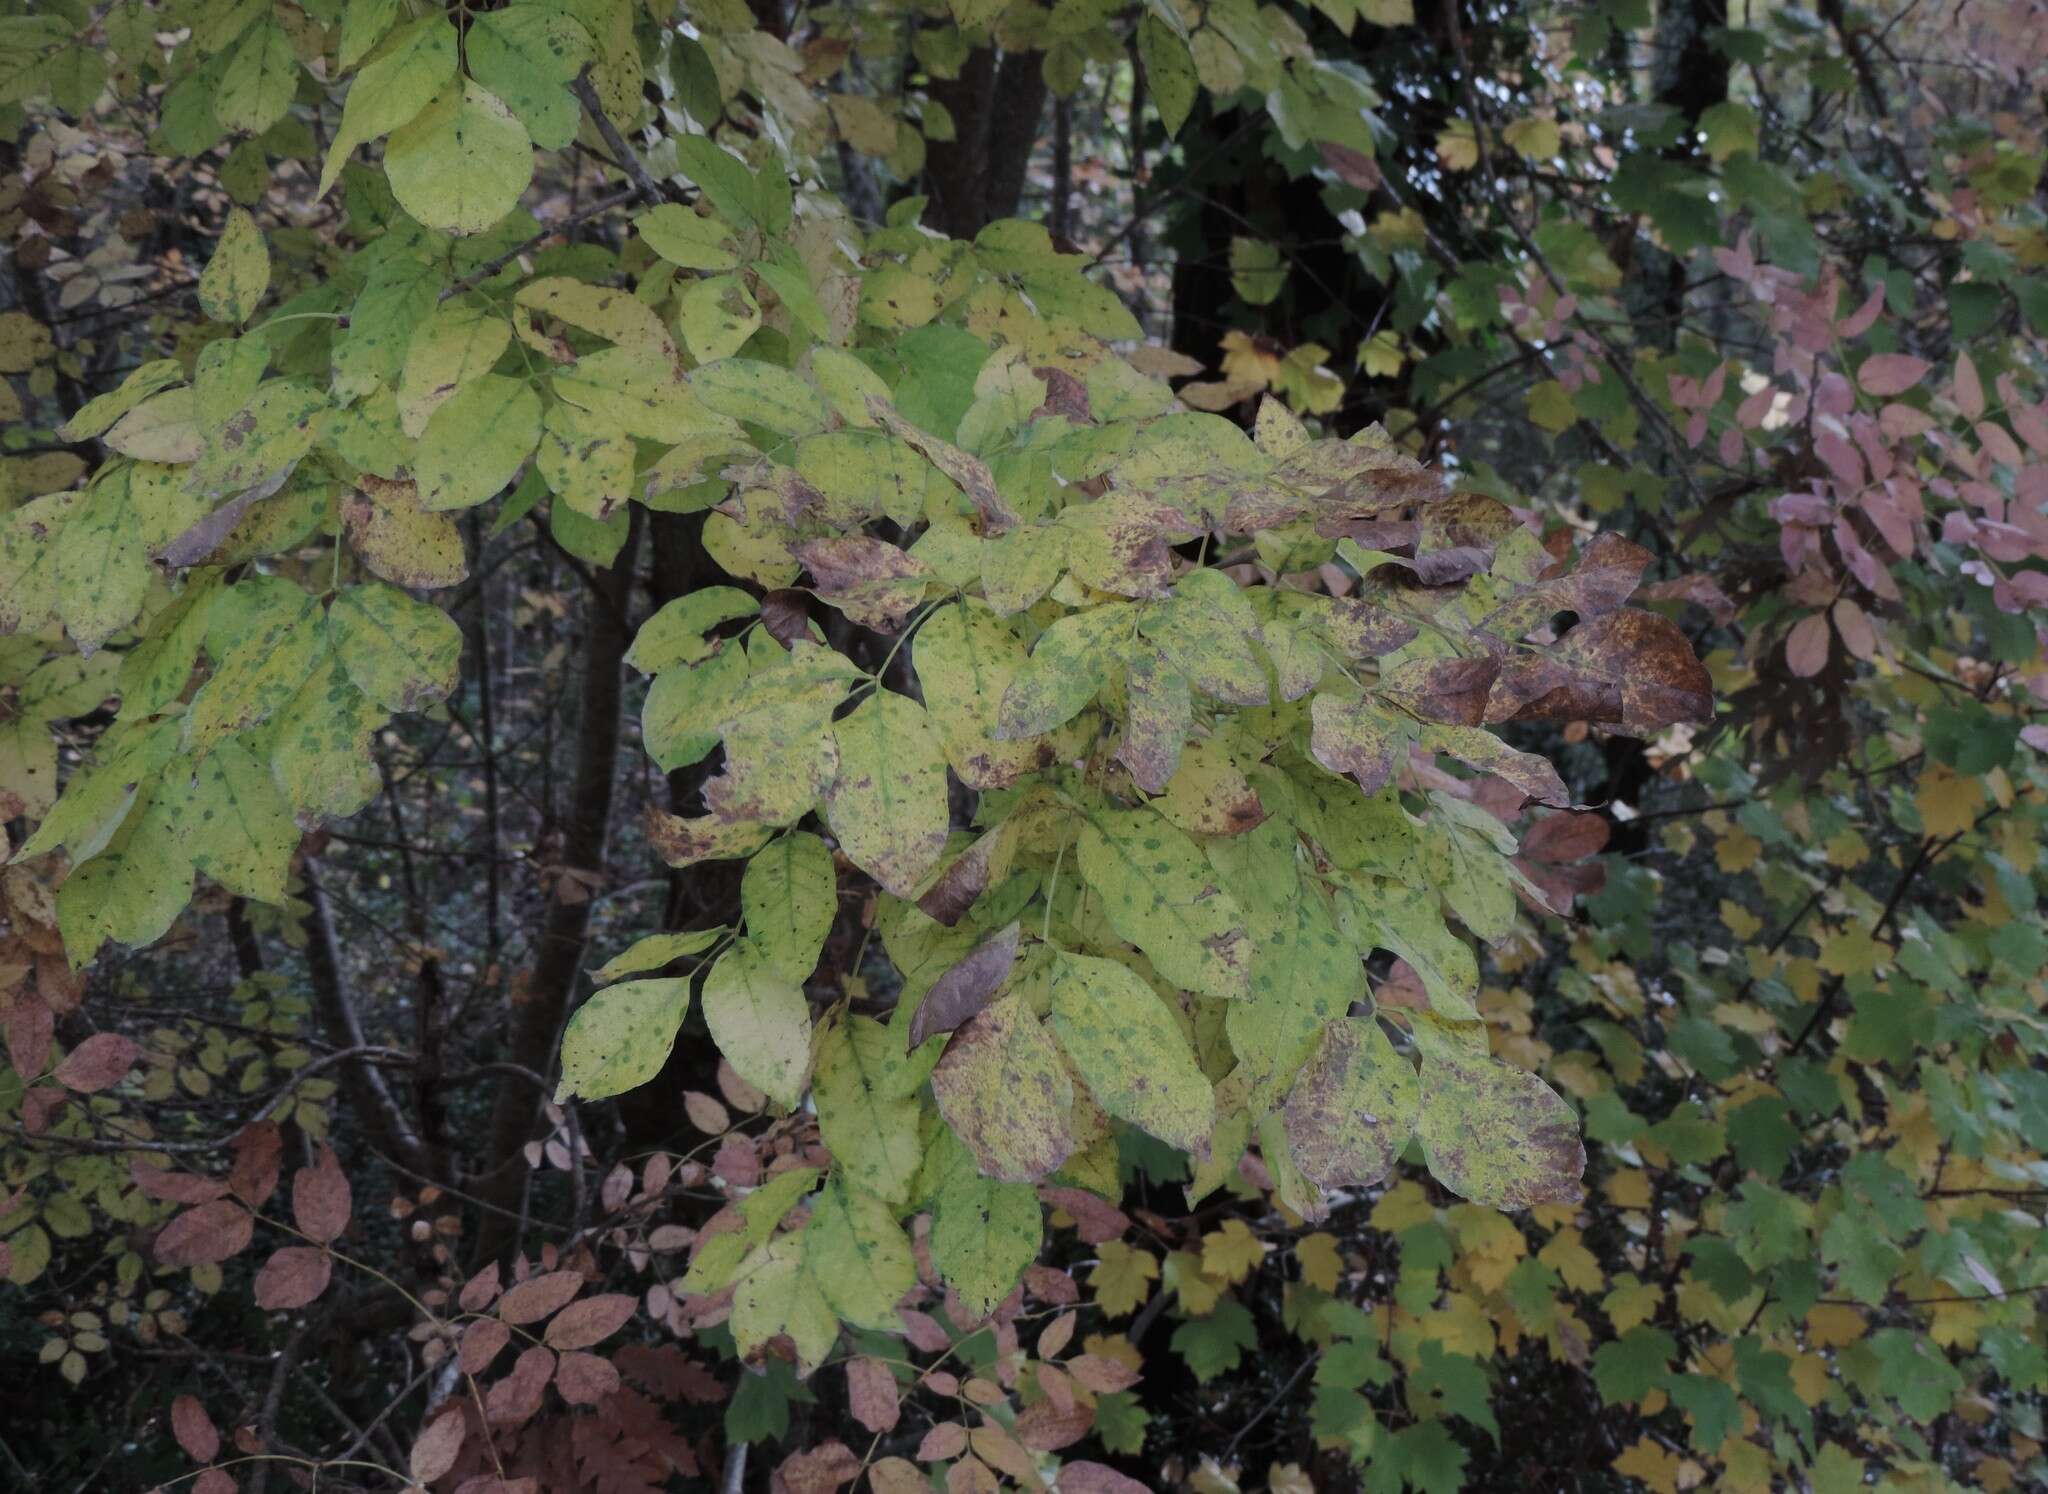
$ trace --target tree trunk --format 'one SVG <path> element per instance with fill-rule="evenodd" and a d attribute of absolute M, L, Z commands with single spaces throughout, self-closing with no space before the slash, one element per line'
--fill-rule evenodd
<path fill-rule="evenodd" d="M 973 51 L 956 79 L 934 79 L 930 95 L 951 113 L 956 132 L 954 141 L 932 143 L 928 149 L 925 176 L 931 203 L 926 215 L 929 225 L 953 237 L 970 238 L 989 222 L 1016 214 L 1032 148 L 1036 142 L 1048 92 L 1037 52 L 998 54 L 992 47 Z"/>
<path fill-rule="evenodd" d="M 562 855 L 567 868 L 601 875 L 606 859 L 620 731 L 622 659 L 630 643 L 631 582 L 645 518 L 636 510 L 627 541 L 609 569 L 598 574 L 586 603 L 584 656 L 574 780 Z M 506 1058 L 536 1073 L 548 1075 L 583 963 L 591 908 L 589 886 L 551 900 L 524 999 L 515 1001 Z M 474 1190 L 484 1205 L 477 1248 L 478 1261 L 496 1259 L 514 1245 L 528 1171 L 523 1148 L 533 1137 L 541 1099 L 527 1083 L 510 1077 L 498 1090 L 492 1118 L 489 1168 Z"/>

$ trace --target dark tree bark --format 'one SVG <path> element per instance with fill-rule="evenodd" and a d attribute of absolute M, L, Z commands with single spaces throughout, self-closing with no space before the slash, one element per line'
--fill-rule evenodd
<path fill-rule="evenodd" d="M 932 143 L 928 149 L 925 176 L 931 202 L 926 217 L 931 226 L 954 237 L 972 238 L 986 223 L 1016 214 L 1031 153 L 1037 139 L 1048 93 L 1038 52 L 999 54 L 991 47 L 972 52 L 957 78 L 932 81 L 930 95 L 950 112 L 957 132 L 954 141 Z"/>
<path fill-rule="evenodd" d="M 585 637 L 574 778 L 562 849 L 563 864 L 578 871 L 601 873 L 605 865 L 619 746 L 622 660 L 631 640 L 631 582 L 644 522 L 636 510 L 626 543 L 610 568 L 596 574 L 585 604 Z M 548 1074 L 584 961 L 591 905 L 585 888 L 573 899 L 556 896 L 549 905 L 525 999 L 514 1006 L 506 1059 L 538 1074 Z M 523 1149 L 534 1133 L 541 1098 L 529 1084 L 509 1079 L 498 1090 L 492 1118 L 488 1169 L 474 1189 L 484 1207 L 476 1254 L 480 1261 L 497 1258 L 513 1246 L 528 1169 Z"/>

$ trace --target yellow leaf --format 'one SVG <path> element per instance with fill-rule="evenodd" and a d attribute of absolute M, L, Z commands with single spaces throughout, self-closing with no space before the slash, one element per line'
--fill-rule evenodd
<path fill-rule="evenodd" d="M 1715 851 L 1717 864 L 1723 872 L 1732 875 L 1741 873 L 1754 867 L 1760 858 L 1762 847 L 1761 841 L 1737 825 L 1716 841 Z"/>
<path fill-rule="evenodd" d="M 1597 1290 L 1607 1281 L 1597 1259 L 1584 1245 L 1578 1230 L 1559 1230 L 1538 1254 L 1539 1261 L 1556 1271 L 1566 1286 L 1576 1291 L 1589 1293 Z"/>
<path fill-rule="evenodd" d="M 1083 1339 L 1083 1351 L 1086 1355 L 1112 1360 L 1133 1371 L 1142 1372 L 1144 1366 L 1142 1354 L 1124 1335 L 1090 1334 Z"/>
<path fill-rule="evenodd" d="M 1411 1179 L 1404 1179 L 1376 1202 L 1369 1218 L 1370 1227 L 1392 1234 L 1397 1234 L 1416 1224 L 1433 1221 L 1435 1211 L 1422 1187 Z"/>
<path fill-rule="evenodd" d="M 1869 846 L 1862 836 L 1852 828 L 1845 828 L 1838 832 L 1825 843 L 1828 864 L 1846 869 L 1854 869 L 1869 858 Z"/>
<path fill-rule="evenodd" d="M 1553 434 L 1560 434 L 1575 424 L 1579 417 L 1570 393 L 1562 383 L 1555 379 L 1546 379 L 1532 386 L 1526 396 L 1527 413 L 1534 424 Z"/>
<path fill-rule="evenodd" d="M 1341 1277 L 1343 1262 L 1336 1237 L 1326 1232 L 1317 1232 L 1301 1238 L 1295 1245 L 1295 1253 L 1304 1282 L 1325 1292 L 1335 1292 Z"/>
<path fill-rule="evenodd" d="M 1391 377 L 1399 373 L 1406 359 L 1398 334 L 1383 328 L 1361 346 L 1358 357 L 1360 365 L 1370 377 Z"/>
<path fill-rule="evenodd" d="M 1551 118 L 1533 116 L 1512 122 L 1502 131 L 1505 142 L 1526 159 L 1543 160 L 1555 157 L 1561 149 L 1561 133 L 1557 122 Z"/>
<path fill-rule="evenodd" d="M 1610 1200 L 1622 1208 L 1633 1209 L 1647 1209 L 1650 1205 L 1650 1191 L 1647 1174 L 1635 1169 L 1624 1169 L 1616 1172 L 1606 1181 L 1605 1190 Z"/>
<path fill-rule="evenodd" d="M 1423 1314 L 1419 1324 L 1423 1338 L 1435 1341 L 1450 1353 L 1463 1354 L 1483 1361 L 1491 1358 L 1496 1348 L 1493 1324 L 1478 1299 L 1464 1292 L 1451 1292 L 1446 1296 L 1443 1308 Z"/>
<path fill-rule="evenodd" d="M 1762 921 L 1747 909 L 1729 899 L 1723 898 L 1720 904 L 1720 916 L 1723 923 L 1739 941 L 1746 942 L 1752 941 L 1762 927 Z"/>
<path fill-rule="evenodd" d="M 1857 927 L 1841 929 L 1831 934 L 1822 942 L 1819 966 L 1828 973 L 1847 978 L 1868 974 L 1889 960 L 1892 952 L 1889 946 L 1875 939 L 1867 928 Z"/>
<path fill-rule="evenodd" d="M 1915 798 L 1925 832 L 1932 837 L 1957 834 L 1971 829 L 1985 800 L 1981 779 L 1960 777 L 1946 768 L 1934 767 L 1919 777 Z"/>
<path fill-rule="evenodd" d="M 1616 1471 L 1637 1479 L 1659 1494 L 1677 1494 L 1680 1461 L 1677 1455 L 1646 1436 L 1622 1453 L 1612 1464 Z"/>
<path fill-rule="evenodd" d="M 1263 1261 L 1267 1248 L 1241 1219 L 1231 1218 L 1219 1229 L 1204 1235 L 1201 1264 L 1204 1274 L 1232 1284 L 1242 1281 Z"/>
<path fill-rule="evenodd" d="M 1164 1284 L 1175 1292 L 1182 1312 L 1194 1316 L 1206 1316 L 1213 1312 L 1222 1295 L 1223 1286 L 1203 1273 L 1201 1259 L 1191 1252 L 1175 1251 L 1168 1255 L 1164 1264 Z"/>
<path fill-rule="evenodd" d="M 1108 1241 L 1101 1245 L 1098 1264 L 1091 1270 L 1088 1280 L 1096 1295 L 1097 1304 L 1108 1317 L 1123 1316 L 1135 1310 L 1149 1295 L 1149 1283 L 1159 1277 L 1159 1262 L 1150 1252 L 1134 1249 L 1120 1241 Z"/>
<path fill-rule="evenodd" d="M 1631 1329 L 1651 1320 L 1659 1309 L 1663 1297 L 1662 1289 L 1654 1283 L 1640 1280 L 1631 1273 L 1620 1277 L 1601 1303 L 1602 1310 L 1613 1325 L 1617 1334 L 1625 1334 Z"/>
<path fill-rule="evenodd" d="M 1446 170 L 1457 172 L 1471 170 L 1479 161 L 1479 152 L 1476 135 L 1470 122 L 1459 120 L 1453 122 L 1437 136 L 1436 147 L 1438 159 Z"/>

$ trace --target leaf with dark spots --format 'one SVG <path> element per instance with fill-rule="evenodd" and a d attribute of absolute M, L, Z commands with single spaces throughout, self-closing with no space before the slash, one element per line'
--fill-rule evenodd
<path fill-rule="evenodd" d="M 1077 1141 L 1071 1125 L 1075 1096 L 1072 1078 L 1056 1043 L 1022 997 L 1013 994 L 977 1013 L 954 1033 L 930 1078 L 941 1116 L 973 1154 L 981 1175 L 1011 1182 L 1032 1182 L 1051 1174 L 1074 1151 Z"/>
<path fill-rule="evenodd" d="M 1427 586 L 1448 586 L 1485 572 L 1491 566 L 1491 550 L 1473 546 L 1457 546 L 1418 554 L 1410 564 L 1418 579 Z"/>
<path fill-rule="evenodd" d="M 1127 655 L 1125 730 L 1117 757 L 1131 773 L 1132 780 L 1149 795 L 1162 793 L 1177 771 L 1183 747 L 1194 718 L 1189 682 L 1157 649 L 1136 644 Z"/>
<path fill-rule="evenodd" d="M 1397 1053 L 1374 1020 L 1339 1016 L 1325 1025 L 1317 1047 L 1295 1082 L 1284 1108 L 1284 1125 L 1292 1157 L 1304 1176 L 1325 1187 L 1365 1187 L 1378 1183 L 1392 1169 L 1413 1130 L 1420 1103 L 1420 1088 L 1411 1062 Z"/>
<path fill-rule="evenodd" d="M 1419 630 L 1417 624 L 1389 610 L 1358 598 L 1305 597 L 1306 615 L 1340 652 L 1352 659 L 1372 659 L 1397 650 L 1415 638 Z"/>
<path fill-rule="evenodd" d="M 158 549 L 155 557 L 168 567 L 181 568 L 197 564 L 221 545 L 254 504 L 272 496 L 285 484 L 297 466 L 293 463 L 272 474 L 263 482 L 216 508 Z"/>
<path fill-rule="evenodd" d="M 1536 1075 L 1491 1057 L 1425 1014 L 1418 1014 L 1412 1028 L 1422 1055 L 1422 1101 L 1417 1127 L 1433 1176 L 1452 1192 L 1476 1203 L 1505 1210 L 1578 1202 L 1584 1195 L 1581 1180 L 1586 1160 L 1577 1120 L 1571 1108 Z"/>
<path fill-rule="evenodd" d="M 917 1007 L 910 1024 L 908 1046 L 914 1048 L 938 1033 L 955 1031 L 987 1006 L 1015 965 L 1020 939 L 1020 923 L 1015 921 L 984 940 L 934 983 Z"/>
<path fill-rule="evenodd" d="M 650 845 L 670 866 L 681 867 L 712 859 L 733 859 L 749 856 L 772 837 L 773 830 L 763 824 L 725 819 L 715 814 L 688 819 L 664 812 L 651 805 L 646 808 L 645 826 Z"/>
<path fill-rule="evenodd" d="M 1649 552 L 1620 536 L 1602 533 L 1594 538 L 1570 573 L 1536 581 L 1526 586 L 1479 621 L 1477 628 L 1507 639 L 1516 639 L 1547 623 L 1559 613 L 1573 612 L 1583 620 L 1607 614 L 1622 606 L 1634 592 L 1652 558 Z"/>
<path fill-rule="evenodd" d="M 1430 723 L 1423 728 L 1422 744 L 1431 750 L 1446 753 L 1482 772 L 1492 774 L 1530 798 L 1559 807 L 1570 803 L 1570 792 L 1548 758 L 1517 750 L 1483 728 Z"/>
<path fill-rule="evenodd" d="M 1650 737 L 1677 723 L 1710 721 L 1713 714 L 1712 681 L 1682 630 L 1661 615 L 1633 608 L 1625 608 L 1578 624 L 1548 656 L 1516 656 L 1505 663 L 1487 706 L 1488 721 L 1581 719 L 1613 727 L 1625 736 Z"/>
<path fill-rule="evenodd" d="M 1019 823 L 1016 811 L 1010 817 L 972 842 L 940 872 L 927 890 L 918 899 L 918 908 L 934 921 L 949 927 L 955 926 L 987 888 L 1008 870 L 1018 836 Z"/>
<path fill-rule="evenodd" d="M 1326 769 L 1355 778 L 1365 795 L 1377 794 L 1391 780 L 1405 751 L 1408 738 L 1407 724 L 1369 699 L 1345 699 L 1326 693 L 1317 695 L 1311 705 L 1311 753 Z"/>
<path fill-rule="evenodd" d="M 883 400 L 870 395 L 868 402 L 869 413 L 885 428 L 921 454 L 965 494 L 981 519 L 983 537 L 994 537 L 1014 526 L 1020 517 L 999 492 L 985 461 L 921 430 Z"/>
<path fill-rule="evenodd" d="M 805 541 L 793 546 L 796 557 L 812 573 L 819 595 L 857 624 L 876 629 L 897 630 L 918 606 L 933 575 L 929 566 L 895 546 L 881 540 L 855 535 Z"/>
<path fill-rule="evenodd" d="M 1086 386 L 1081 380 L 1067 370 L 1051 366 L 1041 366 L 1031 370 L 1035 376 L 1046 382 L 1046 400 L 1040 407 L 1032 412 L 1032 420 L 1063 415 L 1077 424 L 1089 424 L 1093 418 Z"/>
<path fill-rule="evenodd" d="M 1477 727 L 1485 718 L 1489 693 L 1502 664 L 1498 658 L 1488 656 L 1450 659 L 1417 659 L 1402 665 L 1382 678 L 1379 693 L 1426 721 Z"/>

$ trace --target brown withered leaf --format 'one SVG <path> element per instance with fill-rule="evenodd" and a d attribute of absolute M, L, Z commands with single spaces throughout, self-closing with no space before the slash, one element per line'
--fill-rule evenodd
<path fill-rule="evenodd" d="M 224 1198 L 189 1209 L 173 1218 L 157 1236 L 153 1251 L 160 1265 L 179 1267 L 223 1262 L 247 1246 L 253 1237 L 253 1217 L 237 1202 Z"/>
<path fill-rule="evenodd" d="M 1625 608 L 1578 624 L 1548 656 L 1503 669 L 1486 712 L 1490 721 L 1537 719 L 1566 720 L 1581 719 L 1615 728 L 1623 735 L 1648 738 L 1677 723 L 1711 721 L 1713 714 L 1712 683 L 1682 630 L 1661 615 L 1633 608 Z"/>
<path fill-rule="evenodd" d="M 456 585 L 468 575 L 462 536 L 452 515 L 423 510 L 413 481 L 394 482 L 366 475 L 358 478 L 359 490 L 344 503 L 343 516 L 348 538 L 367 568 L 379 577 L 400 586 L 429 589 Z"/>
<path fill-rule="evenodd" d="M 956 925 L 991 882 L 1007 872 L 1018 837 L 1014 816 L 980 836 L 950 862 L 918 900 L 919 909 L 935 921 L 949 927 Z"/>
<path fill-rule="evenodd" d="M 1361 599 L 1316 596 L 1304 598 L 1308 617 L 1339 651 L 1350 658 L 1361 660 L 1373 659 L 1401 648 L 1416 637 L 1419 630 L 1415 623 L 1383 607 Z"/>
<path fill-rule="evenodd" d="M 773 833 L 767 826 L 747 821 L 725 819 L 715 814 L 690 818 L 669 814 L 651 805 L 645 810 L 645 828 L 650 844 L 670 866 L 682 867 L 706 860 L 740 858 L 751 854 L 770 839 Z"/>
<path fill-rule="evenodd" d="M 794 554 L 813 575 L 819 595 L 858 625 L 881 630 L 897 630 L 918 606 L 933 575 L 929 566 L 895 546 L 867 536 L 854 535 L 804 541 L 794 546 Z"/>
<path fill-rule="evenodd" d="M 1476 727 L 1485 720 L 1489 693 L 1502 663 L 1494 656 L 1446 659 L 1416 659 L 1403 664 L 1381 679 L 1379 693 L 1426 721 Z"/>
<path fill-rule="evenodd" d="M 998 536 L 1016 524 L 1019 516 L 999 492 L 985 461 L 922 431 L 881 398 L 869 396 L 869 413 L 886 429 L 924 456 L 965 494 L 981 519 L 983 537 Z"/>
<path fill-rule="evenodd" d="M 254 1300 L 259 1307 L 268 1310 L 293 1310 L 308 1304 L 320 1296 L 331 1278 L 332 1258 L 326 1250 L 307 1246 L 285 1246 L 274 1252 L 259 1270 L 254 1283 Z"/>
<path fill-rule="evenodd" d="M 1536 861 L 1557 865 L 1576 862 L 1603 850 L 1611 836 L 1611 825 L 1605 816 L 1593 813 L 1567 812 L 1544 816 L 1533 821 L 1522 834 L 1520 848 L 1523 856 Z"/>
<path fill-rule="evenodd" d="M 459 1344 L 458 1357 L 462 1370 L 469 1375 L 482 1374 L 510 1341 L 511 1328 L 500 1319 L 480 1317 L 472 1320 L 464 1330 Z"/>
<path fill-rule="evenodd" d="M 1376 794 L 1391 780 L 1409 741 L 1404 723 L 1370 699 L 1346 699 L 1325 693 L 1317 695 L 1311 703 L 1311 753 L 1320 764 L 1334 772 L 1353 777 L 1366 795 Z"/>
<path fill-rule="evenodd" d="M 954 1031 L 987 1006 L 1014 966 L 1021 936 L 1021 924 L 1017 920 L 984 939 L 931 986 L 913 1014 L 907 1044 L 913 1049 L 936 1034 Z"/>
<path fill-rule="evenodd" d="M 1737 608 L 1714 578 L 1703 573 L 1691 573 L 1656 582 L 1641 588 L 1636 596 L 1643 601 L 1679 601 L 1688 602 L 1703 608 L 1717 625 L 1726 626 L 1735 619 Z"/>
<path fill-rule="evenodd" d="M 772 638 L 788 650 L 795 641 L 811 637 L 812 624 L 809 613 L 809 597 L 804 591 L 792 588 L 780 588 L 767 593 L 761 601 L 761 614 L 763 625 Z"/>
<path fill-rule="evenodd" d="M 556 1355 L 543 1346 L 533 1346 L 521 1353 L 509 1374 L 491 1387 L 486 1397 L 485 1410 L 487 1420 L 496 1425 L 520 1426 L 540 1410 L 546 1388 L 556 1369 Z"/>
<path fill-rule="evenodd" d="M 192 1205 L 209 1203 L 224 1196 L 230 1186 L 224 1181 L 196 1174 L 149 1166 L 139 1158 L 131 1158 L 130 1177 L 144 1194 L 154 1199 Z"/>
<path fill-rule="evenodd" d="M 1582 621 L 1609 613 L 1622 606 L 1637 588 L 1652 557 L 1648 551 L 1616 534 L 1597 534 L 1568 574 L 1535 581 L 1524 587 L 1479 621 L 1477 628 L 1505 639 L 1516 639 L 1545 624 L 1559 613 L 1576 613 Z"/>
<path fill-rule="evenodd" d="M 1151 1494 L 1144 1484 L 1102 1464 L 1084 1460 L 1064 1463 L 1060 1471 L 1060 1487 L 1063 1494 Z"/>
<path fill-rule="evenodd" d="M 1304 1176 L 1323 1186 L 1371 1186 L 1386 1177 L 1412 1133 L 1421 1096 L 1414 1068 L 1394 1048 L 1371 1019 L 1341 1017 L 1326 1024 L 1316 1048 L 1289 1092 L 1283 1116 L 1290 1152 Z"/>

